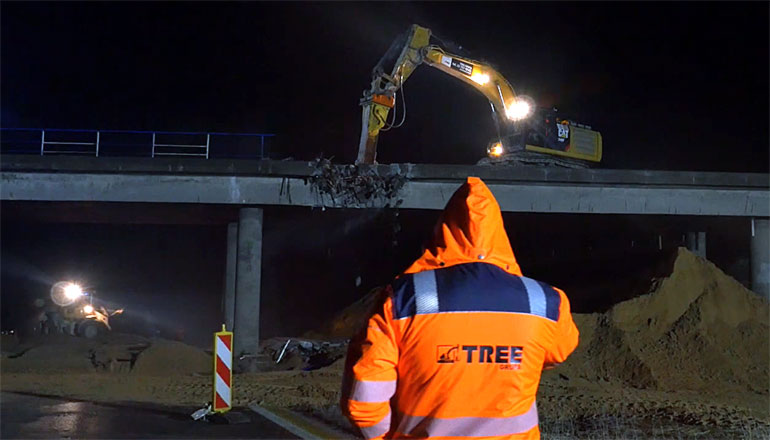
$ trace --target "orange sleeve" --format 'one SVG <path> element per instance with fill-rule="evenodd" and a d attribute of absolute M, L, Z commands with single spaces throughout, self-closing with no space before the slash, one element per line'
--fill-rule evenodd
<path fill-rule="evenodd" d="M 559 318 L 555 325 L 553 337 L 553 342 L 546 352 L 544 363 L 546 367 L 552 367 L 560 363 L 564 362 L 577 346 L 579 338 L 579 332 L 572 318 L 569 301 L 565 293 L 559 289 L 555 289 L 559 294 L 561 299 L 559 313 Z"/>
<path fill-rule="evenodd" d="M 353 338 L 349 345 L 345 366 L 340 404 L 343 413 L 361 432 L 364 438 L 380 438 L 390 430 L 391 409 L 390 400 L 396 389 L 397 373 L 396 369 L 398 362 L 399 352 L 392 324 L 392 299 L 387 296 L 368 321 L 368 325 Z"/>

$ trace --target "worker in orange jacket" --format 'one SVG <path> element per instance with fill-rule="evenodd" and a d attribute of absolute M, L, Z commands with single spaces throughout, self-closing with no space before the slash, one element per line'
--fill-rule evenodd
<path fill-rule="evenodd" d="M 535 439 L 540 437 L 535 399 L 542 369 L 563 362 L 578 344 L 578 331 L 572 319 L 568 300 L 563 291 L 522 275 L 505 232 L 499 205 L 486 185 L 479 178 L 469 177 L 450 199 L 435 229 L 433 239 L 420 258 L 388 287 L 365 328 L 351 341 L 346 362 L 341 401 L 342 411 L 366 438 L 460 438 L 467 437 Z"/>

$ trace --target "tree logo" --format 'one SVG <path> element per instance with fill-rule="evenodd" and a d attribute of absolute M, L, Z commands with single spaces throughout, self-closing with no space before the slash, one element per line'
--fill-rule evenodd
<path fill-rule="evenodd" d="M 458 345 L 438 345 L 437 348 L 437 363 L 455 363 L 458 357 L 459 347 Z"/>

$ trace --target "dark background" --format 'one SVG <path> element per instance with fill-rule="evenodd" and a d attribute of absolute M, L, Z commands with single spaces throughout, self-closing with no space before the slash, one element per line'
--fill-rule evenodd
<path fill-rule="evenodd" d="M 519 91 L 603 132 L 605 168 L 768 172 L 768 3 L 473 3 L 73 3 L 3 2 L 0 8 L 0 112 L 2 127 L 259 132 L 277 134 L 272 148 L 278 157 L 334 157 L 334 162 L 353 162 L 360 132 L 359 97 L 370 81 L 370 71 L 395 37 L 414 22 L 430 28 L 443 40 L 457 43 L 470 56 L 493 63 Z M 62 278 L 82 280 L 112 302 L 172 333 L 182 326 L 189 341 L 206 341 L 220 321 L 227 222 L 238 218 L 213 205 L 191 215 L 196 221 L 164 220 L 146 206 L 130 206 L 135 215 L 114 225 L 76 220 L 78 207 L 2 204 L 2 327 L 17 326 L 30 301 Z M 414 211 L 362 211 L 267 208 L 265 214 L 263 281 L 263 336 L 298 333 L 317 326 L 333 312 L 404 269 L 416 255 L 439 213 Z M 596 311 L 631 294 L 631 286 L 613 290 L 621 278 L 648 272 L 665 254 L 657 249 L 657 234 L 665 235 L 665 251 L 677 247 L 685 230 L 709 231 L 709 259 L 747 283 L 748 224 L 746 220 L 615 216 L 505 215 L 511 239 L 525 273 L 569 290 L 578 311 Z M 476 163 L 494 131 L 487 101 L 470 87 L 424 66 L 404 86 L 408 115 L 404 127 L 381 135 L 378 160 L 384 162 Z M 105 204 L 102 219 L 122 210 Z"/>

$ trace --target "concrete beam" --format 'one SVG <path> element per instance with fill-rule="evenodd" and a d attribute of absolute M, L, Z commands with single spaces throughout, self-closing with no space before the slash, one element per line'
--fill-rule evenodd
<path fill-rule="evenodd" d="M 359 166 L 382 176 L 397 173 L 409 180 L 458 181 L 468 176 L 476 176 L 488 183 L 500 181 L 508 183 L 523 182 L 554 183 L 619 184 L 657 186 L 678 186 L 766 188 L 770 186 L 769 174 L 712 172 L 596 169 L 575 169 L 563 168 L 425 164 L 390 164 L 386 165 L 363 165 Z M 182 175 L 290 177 L 305 178 L 316 172 L 315 163 L 306 161 L 266 161 L 231 159 L 205 159 L 160 157 L 154 158 L 124 158 L 65 156 L 3 155 L 0 164 L 1 172 L 14 172 L 120 174 L 135 174 L 146 175 L 165 174 Z"/>
<path fill-rule="evenodd" d="M 296 178 L 236 176 L 163 175 L 85 174 L 25 172 L 2 172 L 0 176 L 0 196 L 1 200 L 179 203 L 254 205 L 286 205 L 320 207 L 377 208 L 392 204 L 394 200 L 373 200 L 365 203 L 345 204 L 317 191 L 303 179 Z M 770 193 L 766 187 L 736 188 L 720 188 L 693 186 L 659 186 L 619 184 L 524 182 L 489 184 L 504 212 L 577 213 L 606 214 L 649 214 L 770 217 Z M 401 208 L 441 210 L 460 183 L 460 179 L 452 181 L 407 181 L 398 195 Z"/>

